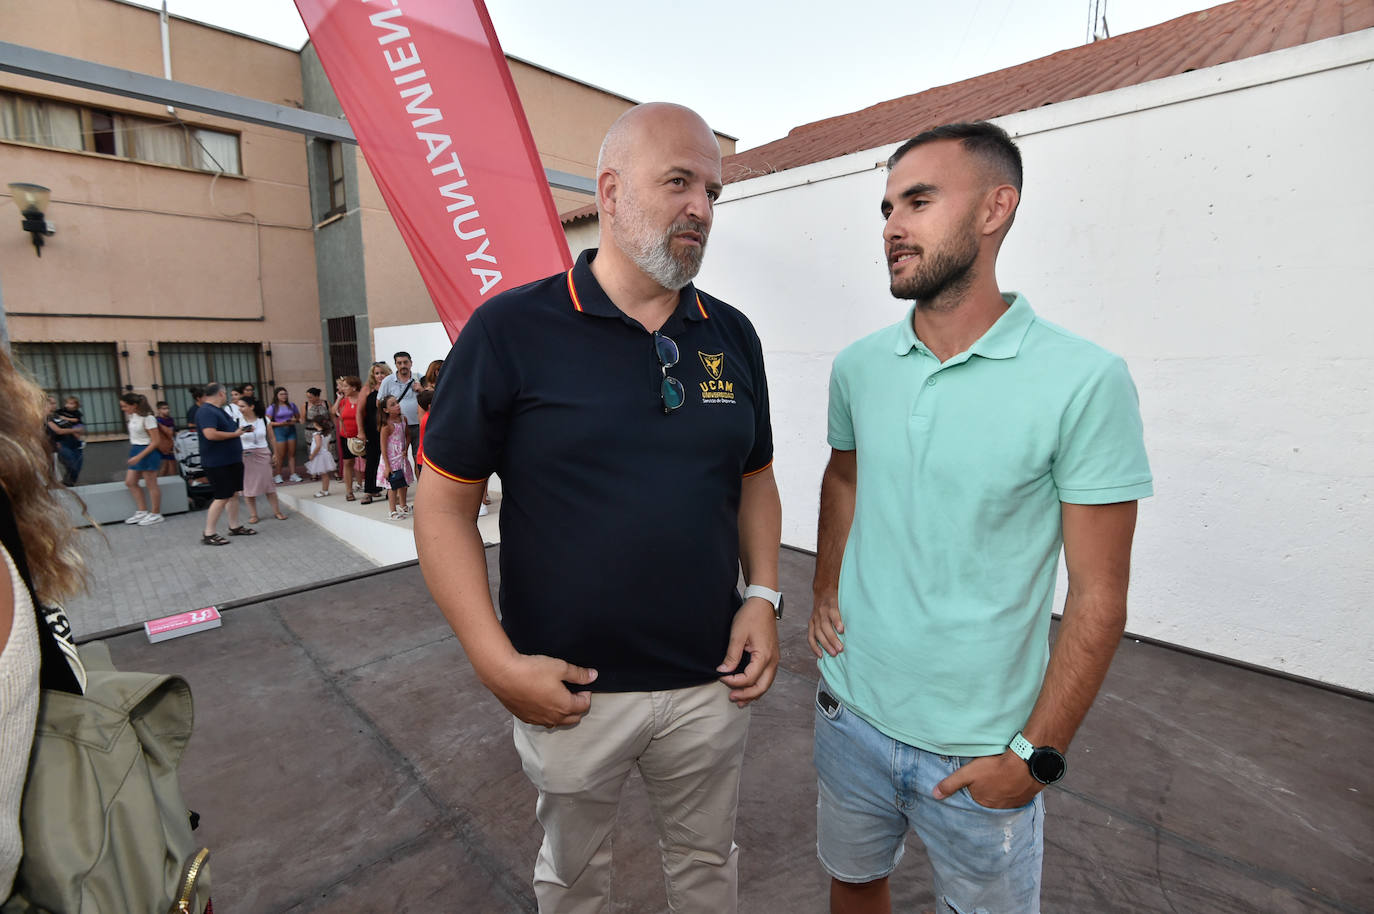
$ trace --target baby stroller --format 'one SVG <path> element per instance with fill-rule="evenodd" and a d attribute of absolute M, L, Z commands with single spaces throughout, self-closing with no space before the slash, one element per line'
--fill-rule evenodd
<path fill-rule="evenodd" d="M 199 510 L 208 506 L 213 499 L 213 488 L 202 470 L 199 451 L 199 435 L 195 430 L 185 429 L 176 433 L 173 440 L 174 452 L 180 474 L 186 485 L 189 507 L 193 510 Z"/>

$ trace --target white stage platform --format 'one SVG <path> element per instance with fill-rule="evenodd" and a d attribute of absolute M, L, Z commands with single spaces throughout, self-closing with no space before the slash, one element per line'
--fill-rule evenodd
<path fill-rule="evenodd" d="M 416 559 L 412 519 L 390 520 L 385 497 L 368 505 L 361 504 L 361 494 L 358 501 L 347 502 L 341 481 L 331 485 L 331 496 L 324 498 L 313 498 L 318 484 L 298 484 L 278 487 L 277 494 L 282 503 L 288 510 L 316 523 L 380 565 L 391 565 Z M 502 494 L 493 486 L 489 494 L 493 501 L 488 515 L 478 518 L 478 526 L 485 544 L 490 545 L 500 542 L 498 517 Z"/>

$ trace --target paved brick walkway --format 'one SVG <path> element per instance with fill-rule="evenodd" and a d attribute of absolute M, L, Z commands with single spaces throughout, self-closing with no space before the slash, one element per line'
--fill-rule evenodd
<path fill-rule="evenodd" d="M 79 543 L 88 567 L 89 590 L 65 604 L 78 639 L 161 616 L 322 581 L 377 567 L 375 563 L 313 522 L 288 510 L 288 521 L 275 521 L 260 497 L 261 520 L 256 537 L 231 537 L 229 546 L 211 547 L 200 544 L 205 519 L 203 510 L 170 516 L 161 524 L 145 527 L 116 524 L 80 530 Z M 228 523 L 221 518 L 219 530 L 223 534 Z"/>

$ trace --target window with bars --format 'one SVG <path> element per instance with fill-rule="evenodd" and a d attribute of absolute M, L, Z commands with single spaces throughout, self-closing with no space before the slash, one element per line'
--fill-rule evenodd
<path fill-rule="evenodd" d="M 61 404 L 69 397 L 75 396 L 80 402 L 87 434 L 122 433 L 125 429 L 124 419 L 120 411 L 118 398 L 123 391 L 120 382 L 118 351 L 114 343 L 44 343 L 14 342 L 12 351 L 16 361 L 34 377 L 38 384 Z"/>
<path fill-rule="evenodd" d="M 10 92 L 0 92 L 0 139 L 64 149 L 92 152 L 158 164 L 172 165 L 211 172 L 241 174 L 239 135 L 178 122 L 170 122 Z"/>
<path fill-rule="evenodd" d="M 327 319 L 327 328 L 331 374 L 331 380 L 346 376 L 359 376 L 356 316 Z"/>
<path fill-rule="evenodd" d="M 261 373 L 261 345 L 253 344 L 163 342 L 158 345 L 158 358 L 161 370 L 162 384 L 159 398 L 169 403 L 173 417 L 181 424 L 193 402 L 188 387 L 197 385 L 202 386 L 210 382 L 219 382 L 230 388 L 252 382 L 259 398 L 265 401 L 270 398 L 270 391 L 264 391 Z"/>

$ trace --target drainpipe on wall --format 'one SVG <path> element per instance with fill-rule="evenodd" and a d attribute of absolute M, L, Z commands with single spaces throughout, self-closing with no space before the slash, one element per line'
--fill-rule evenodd
<path fill-rule="evenodd" d="M 160 15 L 160 27 L 164 74 L 164 78 L 170 81 L 172 77 L 170 53 L 169 27 L 167 1 L 163 0 Z M 168 114 L 175 114 L 175 108 L 168 104 L 167 109 Z"/>

